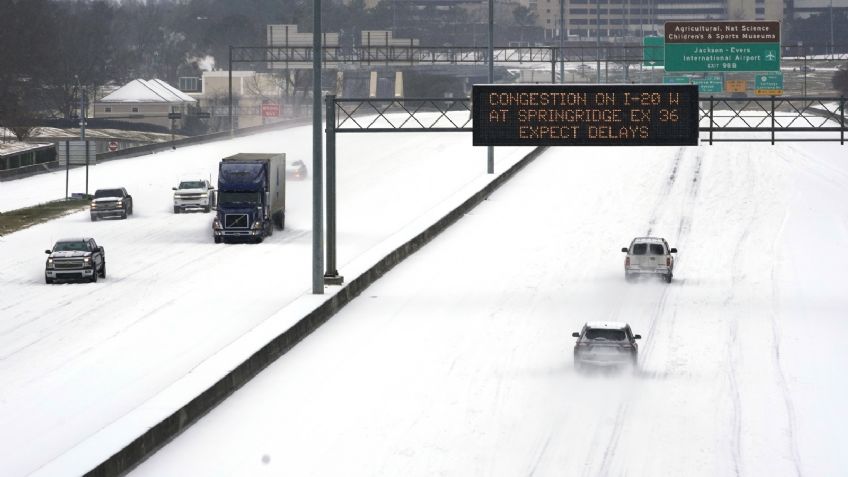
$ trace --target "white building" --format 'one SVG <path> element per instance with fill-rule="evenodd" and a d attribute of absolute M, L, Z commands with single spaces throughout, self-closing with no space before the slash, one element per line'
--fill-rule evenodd
<path fill-rule="evenodd" d="M 190 106 L 194 106 L 197 101 L 193 98 L 165 82 L 158 79 L 146 80 L 136 79 L 99 100 L 94 103 L 93 117 L 100 118 L 160 125 L 170 129 L 172 125 L 172 120 L 168 118 L 168 114 L 174 112 L 181 113 L 184 118 L 188 112 Z M 182 126 L 182 119 L 174 121 L 173 127 L 178 128 Z"/>

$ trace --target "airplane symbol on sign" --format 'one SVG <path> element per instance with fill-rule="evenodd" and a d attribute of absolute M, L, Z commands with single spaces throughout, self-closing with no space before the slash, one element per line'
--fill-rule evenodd
<path fill-rule="evenodd" d="M 773 61 L 776 57 L 774 53 L 775 52 L 769 51 L 766 55 L 766 59 L 770 61 Z"/>

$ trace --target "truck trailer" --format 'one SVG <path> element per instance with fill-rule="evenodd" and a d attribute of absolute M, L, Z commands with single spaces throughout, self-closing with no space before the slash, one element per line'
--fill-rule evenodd
<path fill-rule="evenodd" d="M 238 241 L 262 242 L 264 238 L 273 234 L 274 227 L 283 230 L 285 223 L 285 153 L 241 153 L 224 158 L 219 162 L 217 208 L 212 227 L 215 243 Z"/>

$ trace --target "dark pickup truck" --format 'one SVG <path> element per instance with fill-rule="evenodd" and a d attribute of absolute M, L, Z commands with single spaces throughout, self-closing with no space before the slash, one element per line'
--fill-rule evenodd
<path fill-rule="evenodd" d="M 128 215 L 132 215 L 133 211 L 133 200 L 131 195 L 127 193 L 126 189 L 122 187 L 121 188 L 99 189 L 95 192 L 93 200 L 91 202 L 90 209 L 91 221 L 95 221 L 100 218 L 109 217 L 119 217 L 122 219 L 126 219 Z"/>
<path fill-rule="evenodd" d="M 93 238 L 84 237 L 82 238 L 72 238 L 59 240 L 51 250 L 44 250 L 48 256 L 45 268 L 45 280 L 47 284 L 51 284 L 55 281 L 72 280 L 87 280 L 95 283 L 99 277 L 106 278 L 105 250 L 102 246 L 98 246 Z"/>

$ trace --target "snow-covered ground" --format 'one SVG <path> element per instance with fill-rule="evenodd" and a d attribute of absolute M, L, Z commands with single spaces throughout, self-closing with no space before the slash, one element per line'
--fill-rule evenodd
<path fill-rule="evenodd" d="M 27 475 L 149 400 L 298 297 L 311 292 L 311 180 L 288 183 L 286 229 L 258 245 L 214 245 L 211 235 L 211 214 L 172 214 L 172 188 L 182 179 L 216 177 L 219 158 L 238 152 L 286 152 L 289 160 L 303 159 L 311 169 L 311 127 L 300 127 L 101 164 L 90 168 L 90 190 L 124 185 L 134 197 L 134 215 L 127 220 L 105 220 L 91 223 L 87 210 L 0 237 L 0 448 L 5 450 L 0 461 L 0 475 Z M 469 134 L 341 134 L 337 139 L 338 171 L 338 265 L 344 275 L 346 265 L 471 184 L 487 177 L 485 149 L 472 147 Z M 58 238 L 90 235 L 106 248 L 108 278 L 95 284 L 44 285 L 44 250 L 51 247 Z M 64 172 L 0 183 L 0 211 L 64 197 Z M 530 151 L 530 147 L 499 150 L 496 169 L 502 170 Z M 71 170 L 71 192 L 83 190 L 84 169 Z"/>
<path fill-rule="evenodd" d="M 582 475 L 843 475 L 848 423 L 848 350 L 843 343 L 848 330 L 848 299 L 842 279 L 848 264 L 848 176 L 845 147 L 835 143 L 733 144 L 682 148 L 552 148 L 444 234 L 388 274 L 316 332 L 133 472 L 153 476 L 267 475 L 316 476 L 428 475 L 545 476 Z M 642 337 L 638 372 L 633 375 L 577 375 L 572 369 L 572 333 L 588 320 L 627 320 Z M 680 250 L 674 282 L 624 283 L 620 250 L 634 235 L 659 234 Z"/>

